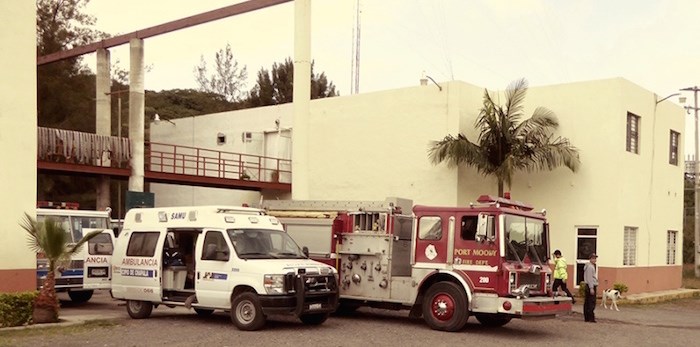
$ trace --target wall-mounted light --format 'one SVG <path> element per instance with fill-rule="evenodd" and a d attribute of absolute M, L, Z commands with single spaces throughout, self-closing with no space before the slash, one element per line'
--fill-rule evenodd
<path fill-rule="evenodd" d="M 226 135 L 220 132 L 217 135 L 217 145 L 224 145 L 226 142 Z"/>

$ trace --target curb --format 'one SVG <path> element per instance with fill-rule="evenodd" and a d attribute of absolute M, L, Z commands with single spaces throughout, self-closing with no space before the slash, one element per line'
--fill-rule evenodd
<path fill-rule="evenodd" d="M 680 299 L 695 298 L 700 297 L 700 290 L 691 289 L 687 289 L 682 291 L 674 293 L 650 295 L 640 295 L 640 297 L 630 298 L 624 298 L 619 300 L 618 304 L 624 305 L 635 304 L 652 304 L 665 302 Z"/>
<path fill-rule="evenodd" d="M 60 318 L 58 322 L 54 323 L 33 324 L 27 325 L 10 327 L 0 328 L 0 333 L 10 331 L 14 331 L 32 329 L 40 329 L 49 328 L 64 327 L 80 325 L 83 325 L 89 322 L 100 321 L 111 321 L 119 319 L 116 317 L 86 316 L 83 317 L 70 317 Z"/>

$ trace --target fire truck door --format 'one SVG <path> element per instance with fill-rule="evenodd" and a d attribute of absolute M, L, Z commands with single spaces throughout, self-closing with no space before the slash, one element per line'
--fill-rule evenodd
<path fill-rule="evenodd" d="M 228 307 L 230 294 L 229 286 L 230 264 L 232 258 L 231 253 L 232 247 L 229 243 L 223 232 L 218 230 L 205 230 L 204 237 L 199 237 L 197 241 L 195 281 L 195 289 L 198 303 L 207 307 Z"/>
<path fill-rule="evenodd" d="M 110 230 L 106 230 L 89 240 L 86 246 L 88 252 L 85 252 L 84 269 L 84 282 L 83 287 L 86 289 L 106 289 L 111 287 L 111 278 L 110 267 L 114 245 L 114 238 Z M 82 230 L 86 232 L 87 228 Z"/>
<path fill-rule="evenodd" d="M 449 214 L 445 213 L 437 213 L 429 212 L 429 214 L 417 216 L 417 235 L 415 253 L 415 262 L 418 268 L 421 263 L 438 264 L 447 264 L 449 250 L 448 249 L 449 229 L 450 221 Z"/>
<path fill-rule="evenodd" d="M 479 215 L 475 214 L 458 214 L 456 224 L 454 255 L 453 263 L 455 269 L 466 271 L 472 282 L 477 287 L 492 288 L 497 279 L 496 275 L 496 271 L 498 264 L 498 243 L 484 239 L 480 241 L 477 235 L 477 229 L 479 221 Z M 493 222 L 487 224 L 486 228 L 493 228 Z"/>

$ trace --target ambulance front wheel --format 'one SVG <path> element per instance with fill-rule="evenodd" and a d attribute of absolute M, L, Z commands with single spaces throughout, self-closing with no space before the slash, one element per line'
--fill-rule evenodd
<path fill-rule="evenodd" d="M 150 302 L 142 301 L 128 300 L 126 305 L 129 316 L 134 319 L 141 319 L 148 318 L 152 311 L 154 305 Z"/>
<path fill-rule="evenodd" d="M 231 319 L 238 329 L 248 331 L 260 330 L 265 324 L 266 318 L 263 312 L 256 293 L 250 292 L 243 292 L 235 297 L 232 301 L 231 310 Z"/>
<path fill-rule="evenodd" d="M 422 306 L 423 316 L 425 321 L 432 329 L 453 332 L 463 329 L 467 322 L 469 316 L 468 309 L 468 299 L 462 287 L 452 282 L 438 282 L 429 287 L 424 296 Z"/>

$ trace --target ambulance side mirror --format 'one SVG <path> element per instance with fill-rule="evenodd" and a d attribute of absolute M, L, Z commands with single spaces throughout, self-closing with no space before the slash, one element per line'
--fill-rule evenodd
<path fill-rule="evenodd" d="M 304 255 L 304 256 L 308 258 L 309 256 L 309 250 L 307 246 L 303 246 L 302 248 L 302 252 Z"/>

